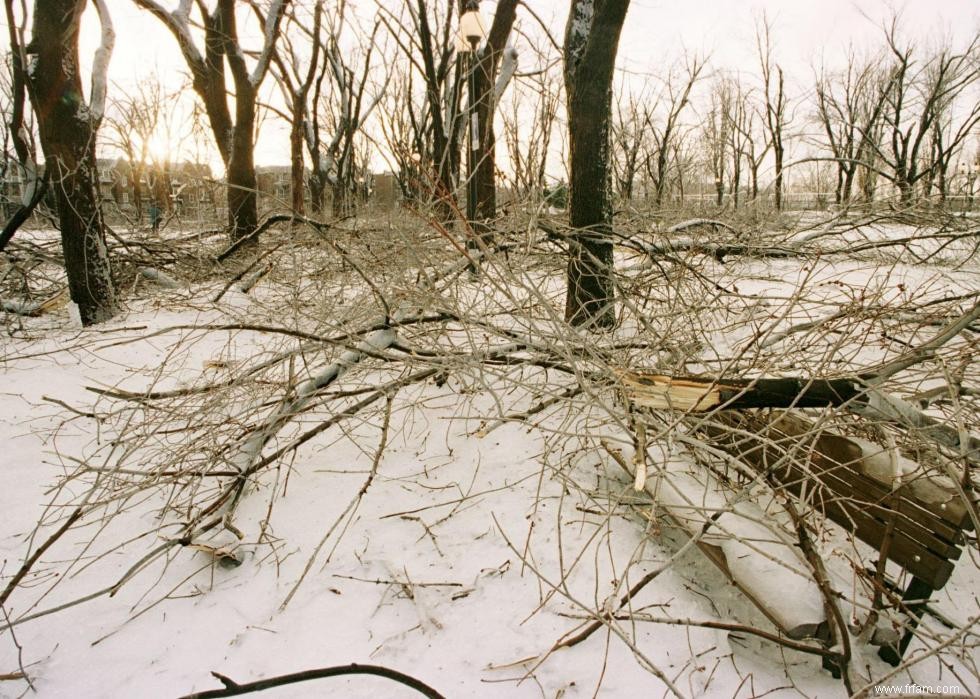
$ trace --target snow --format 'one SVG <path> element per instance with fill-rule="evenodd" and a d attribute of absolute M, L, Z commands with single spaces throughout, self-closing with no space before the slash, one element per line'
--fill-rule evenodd
<path fill-rule="evenodd" d="M 778 516 L 743 498 L 725 496 L 726 490 L 714 478 L 698 473 L 685 462 L 667 464 L 657 489 L 658 499 L 692 536 L 697 536 L 713 513 L 722 513 L 702 539 L 705 543 L 721 547 L 734 580 L 738 585 L 766 603 L 783 628 L 809 630 L 809 634 L 799 631 L 797 637 L 809 636 L 825 618 L 821 595 L 803 559 L 788 542 L 787 536 L 777 528 L 765 524 Z"/>
<path fill-rule="evenodd" d="M 327 273 L 304 299 L 276 269 L 248 295 L 231 290 L 218 305 L 211 302 L 222 283 L 195 282 L 178 294 L 143 283 L 124 314 L 99 328 L 76 328 L 66 310 L 22 320 L 0 343 L 0 474 L 0 588 L 78 502 L 106 501 L 54 545 L 3 607 L 16 626 L 0 633 L 0 675 L 26 669 L 40 697 L 170 697 L 217 687 L 212 669 L 241 682 L 330 665 L 373 662 L 411 674 L 449 697 L 662 696 L 665 686 L 637 660 L 640 653 L 664 672 L 684 696 L 841 696 L 841 684 L 820 668 L 819 660 L 735 632 L 641 621 L 643 613 L 659 618 L 727 621 L 770 630 L 769 622 L 696 550 L 674 559 L 688 537 L 679 530 L 644 519 L 652 504 L 592 441 L 597 432 L 625 439 L 608 417 L 612 400 L 595 387 L 526 421 L 498 419 L 564 390 L 579 378 L 535 367 L 468 366 L 465 357 L 524 347 L 527 357 L 552 340 L 546 314 L 494 319 L 516 334 L 504 343 L 460 322 L 442 324 L 440 339 L 455 350 L 445 381 L 434 378 L 387 391 L 371 408 L 339 422 L 247 480 L 229 523 L 195 535 L 196 548 L 174 545 L 139 567 L 141 557 L 176 537 L 220 489 L 215 479 L 198 480 L 194 494 L 168 477 L 168 468 L 221 467 L 241 444 L 251 459 L 290 444 L 371 390 L 404 374 L 390 347 L 397 333 L 384 329 L 297 356 L 302 341 L 256 330 L 227 329 L 228 324 L 296 321 L 311 332 L 324 332 L 312 319 L 318 293 L 333 283 L 330 302 L 366 327 L 375 320 L 372 296 L 353 276 L 332 280 Z M 776 332 L 848 304 L 864 288 L 868 307 L 901 297 L 899 281 L 918 294 L 940 296 L 975 287 L 975 271 L 839 260 L 812 263 L 748 260 L 710 269 L 720 286 L 735 284 L 754 304 L 737 317 L 727 309 L 704 310 L 703 322 L 720 342 L 695 352 L 699 328 L 678 329 L 676 355 L 713 370 L 738 353 L 785 351 L 749 344 L 759 330 Z M 740 493 L 706 477 L 680 442 L 653 458 L 646 485 L 667 506 L 690 513 L 689 532 L 701 528 L 706 514 L 727 508 L 705 540 L 722 548 L 735 578 L 756 591 L 790 627 L 822 621 L 824 608 L 803 560 L 788 545 L 778 504 L 752 489 Z M 280 689 L 269 696 L 411 697 L 417 694 L 381 678 L 334 678 Z M 629 605 L 639 618 L 602 629 L 582 644 L 548 653 L 556 642 L 614 602 L 647 572 L 665 568 Z M 968 552 L 936 600 L 936 608 L 961 625 L 974 613 L 980 582 L 974 552 Z M 829 529 L 818 536 L 836 589 L 858 605 L 867 601 L 853 573 L 854 545 Z M 507 301 L 524 309 L 560 300 L 561 284 L 547 268 L 522 269 Z M 129 401 L 91 392 L 91 387 L 141 392 L 187 390 L 224 380 L 264 362 L 268 365 L 239 386 L 162 401 Z M 492 264 L 486 277 L 453 285 L 452 301 L 483 319 L 503 294 Z M 853 366 L 884 358 L 884 348 L 848 349 L 866 334 L 840 320 L 838 354 L 820 366 Z M 921 684 L 951 683 L 947 665 L 927 660 L 912 675 Z M 388 397 L 391 419 L 376 475 L 361 500 L 345 515 L 377 459 Z M 868 647 L 857 647 L 856 668 L 890 672 Z M 976 652 L 965 646 L 958 660 L 942 657 L 964 679 Z M 0 697 L 18 697 L 28 688 L 22 680 L 0 681 Z M 232 550 L 242 564 L 224 567 L 204 547 Z M 136 573 L 114 594 L 73 602 L 115 584 L 135 566 Z M 932 634 L 950 633 L 928 616 L 922 624 Z M 428 331 L 398 328 L 399 341 Z M 433 299 L 441 281 L 455 276 L 430 276 Z M 803 301 L 793 296 L 804 282 L 812 293 Z M 383 254 L 407 256 L 393 242 Z M 817 361 L 799 352 L 799 369 Z M 191 436 L 205 447 L 187 450 Z"/>

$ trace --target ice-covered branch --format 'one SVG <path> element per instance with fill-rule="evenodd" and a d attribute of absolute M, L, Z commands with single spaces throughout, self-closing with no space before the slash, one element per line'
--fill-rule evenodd
<path fill-rule="evenodd" d="M 261 83 L 269 67 L 274 47 L 279 34 L 279 29 L 288 0 L 273 0 L 265 21 L 264 34 L 264 44 L 257 63 L 249 79 L 250 84 L 256 89 Z"/>
<path fill-rule="evenodd" d="M 95 52 L 92 69 L 90 104 L 89 114 L 94 124 L 98 124 L 104 115 L 106 102 L 108 69 L 115 40 L 115 33 L 108 8 L 103 0 L 93 0 L 101 23 L 101 40 L 99 48 Z"/>
<path fill-rule="evenodd" d="M 204 68 L 204 61 L 202 55 L 195 45 L 189 29 L 191 4 L 190 0 L 181 0 L 178 8 L 171 13 L 154 0 L 134 0 L 137 6 L 148 11 L 160 20 L 176 38 L 182 53 L 189 64 L 196 70 Z"/>
<path fill-rule="evenodd" d="M 518 51 L 513 47 L 509 47 L 504 51 L 500 71 L 494 89 L 494 104 L 498 103 L 514 74 L 518 65 Z"/>

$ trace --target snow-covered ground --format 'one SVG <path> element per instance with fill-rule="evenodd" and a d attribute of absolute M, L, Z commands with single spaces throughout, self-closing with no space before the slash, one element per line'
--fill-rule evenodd
<path fill-rule="evenodd" d="M 354 663 L 384 666 L 413 675 L 448 697 L 624 697 L 669 695 L 662 673 L 683 697 L 842 696 L 844 689 L 814 657 L 741 633 L 697 625 L 718 620 L 771 630 L 771 624 L 695 549 L 673 559 L 687 538 L 677 530 L 641 515 L 650 508 L 595 440 L 603 436 L 625 447 L 623 434 L 589 392 L 524 419 L 499 421 L 573 385 L 576 377 L 540 367 L 476 369 L 459 357 L 441 372 L 400 387 L 390 383 L 427 366 L 367 357 L 330 385 L 312 407 L 270 438 L 266 456 L 333 418 L 330 426 L 251 475 L 224 521 L 177 543 L 185 522 L 207 520 L 207 506 L 234 480 L 225 472 L 232 447 L 293 395 L 287 389 L 331 362 L 355 342 L 342 340 L 302 354 L 294 352 L 306 340 L 269 330 L 275 326 L 329 335 L 308 295 L 274 273 L 251 297 L 232 290 L 218 303 L 211 301 L 223 284 L 204 281 L 176 291 L 137 284 L 123 314 L 104 327 L 73 328 L 66 311 L 11 322 L 0 344 L 0 588 L 79 505 L 86 514 L 45 552 L 4 604 L 0 635 L 0 698 L 34 692 L 43 697 L 171 697 L 218 687 L 213 670 L 240 683 L 314 668 Z M 851 302 L 884 327 L 895 320 L 879 309 L 980 290 L 977 268 L 874 260 L 773 260 L 707 264 L 702 271 L 739 294 L 738 310 L 719 301 L 701 319 L 711 338 L 667 313 L 655 321 L 677 330 L 672 354 L 686 371 L 718 371 L 740 355 L 796 354 L 773 372 L 852 369 L 894 356 L 895 344 L 842 317 L 807 338 L 835 337 L 836 352 L 800 346 L 794 336 L 763 351 L 749 345 L 762 334 L 829 315 Z M 894 677 L 888 684 L 957 685 L 963 693 L 977 692 L 975 627 L 950 648 Z M 348 675 L 271 690 L 267 696 L 411 697 L 418 693 L 384 678 Z M 936 607 L 961 628 L 977 617 L 980 585 L 976 548 L 968 546 L 949 584 L 936 595 Z M 672 563 L 629 604 L 635 618 L 607 626 L 573 648 L 552 648 L 666 561 Z M 496 288 L 490 295 L 527 309 L 561 293 L 549 271 L 522 271 L 511 297 Z M 348 269 L 329 302 L 353 319 L 374 318 L 373 293 Z M 474 338 L 472 328 L 447 323 L 439 332 L 460 353 L 500 346 L 499 338 Z M 462 278 L 451 294 L 460 308 L 478 308 L 488 282 Z M 852 585 L 843 538 L 822 542 L 839 584 Z M 870 647 L 859 647 L 854 663 L 861 676 L 881 677 L 892 671 Z M 294 354 L 231 389 L 223 381 L 289 350 Z M 214 385 L 166 399 L 100 394 L 91 390 L 168 391 Z M 389 389 L 364 408 L 336 417 L 388 381 Z M 524 332 L 531 321 L 494 317 L 494 322 Z M 423 344 L 425 331 L 409 328 L 399 335 Z M 927 617 L 923 625 L 938 635 L 951 632 Z M 650 352 L 636 350 L 635 361 L 650 361 Z M 191 478 L 191 470 L 220 474 Z"/>

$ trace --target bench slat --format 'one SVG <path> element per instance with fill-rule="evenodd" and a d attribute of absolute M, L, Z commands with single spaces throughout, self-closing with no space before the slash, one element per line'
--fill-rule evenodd
<path fill-rule="evenodd" d="M 954 567 L 947 557 L 939 555 L 896 526 L 893 531 L 888 557 L 919 578 L 929 583 L 935 589 L 940 589 L 948 580 Z M 833 495 L 829 497 L 814 498 L 813 503 L 824 515 L 855 536 L 877 549 L 885 536 L 887 523 L 873 516 L 870 510 L 857 507 L 845 507 L 839 498 Z M 798 470 L 788 480 L 778 479 L 783 486 L 797 497 L 801 495 L 802 472 Z M 958 558 L 960 550 L 953 547 Z M 903 520 L 900 515 L 895 524 Z"/>

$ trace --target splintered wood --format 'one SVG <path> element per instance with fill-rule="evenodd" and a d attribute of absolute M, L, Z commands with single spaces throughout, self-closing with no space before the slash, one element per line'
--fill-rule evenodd
<path fill-rule="evenodd" d="M 641 373 L 624 370 L 614 370 L 627 396 L 634 405 L 659 410 L 704 411 L 721 404 L 721 385 L 663 375 Z"/>

